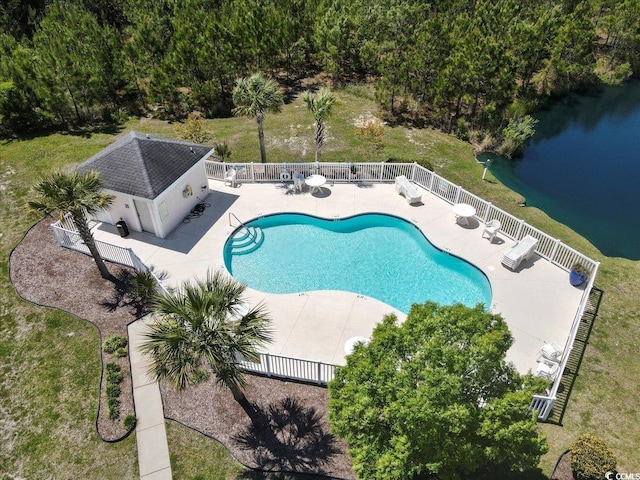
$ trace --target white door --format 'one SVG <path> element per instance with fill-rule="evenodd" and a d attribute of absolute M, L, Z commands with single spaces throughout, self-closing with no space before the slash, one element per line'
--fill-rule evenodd
<path fill-rule="evenodd" d="M 134 203 L 140 223 L 142 230 L 146 232 L 155 233 L 153 221 L 151 215 L 150 208 L 150 204 L 146 202 L 139 202 L 134 199 Z"/>

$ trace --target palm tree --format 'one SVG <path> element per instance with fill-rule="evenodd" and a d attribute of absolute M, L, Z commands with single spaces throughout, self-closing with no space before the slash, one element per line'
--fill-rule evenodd
<path fill-rule="evenodd" d="M 321 150 L 324 144 L 326 137 L 324 126 L 324 122 L 331 113 L 332 108 L 336 101 L 335 96 L 326 88 L 321 88 L 315 96 L 309 91 L 304 92 L 302 98 L 306 104 L 308 109 L 314 117 L 315 121 L 315 132 L 314 139 L 316 148 L 315 161 L 320 161 Z"/>
<path fill-rule="evenodd" d="M 263 306 L 258 305 L 244 313 L 242 295 L 246 289 L 244 285 L 218 271 L 214 273 L 208 271 L 205 281 L 185 282 L 176 290 L 165 296 L 157 296 L 154 309 L 158 319 L 149 326 L 149 330 L 145 335 L 146 339 L 141 346 L 141 350 L 152 355 L 149 373 L 157 379 L 169 379 L 179 391 L 197 382 L 194 375 L 207 365 L 211 367 L 219 384 L 229 388 L 237 402 L 247 410 L 248 403 L 243 391 L 246 383 L 238 360 L 243 357 L 256 363 L 259 359 L 259 348 L 271 340 L 270 321 Z"/>
<path fill-rule="evenodd" d="M 278 112 L 283 102 L 282 92 L 274 80 L 264 77 L 262 73 L 257 73 L 248 77 L 244 77 L 237 80 L 233 92 L 233 101 L 236 106 L 233 111 L 235 115 L 239 115 L 255 117 L 258 125 L 258 130 L 261 158 L 262 163 L 266 163 L 266 155 L 264 141 L 263 122 L 267 112 Z"/>
<path fill-rule="evenodd" d="M 87 247 L 99 270 L 102 278 L 114 280 L 98 251 L 85 214 L 96 214 L 99 210 L 106 209 L 112 202 L 115 196 L 103 193 L 103 184 L 97 172 L 90 172 L 85 175 L 75 172 L 70 173 L 56 172 L 51 175 L 42 179 L 33 187 L 40 198 L 28 202 L 28 208 L 35 212 L 47 214 L 58 211 L 61 219 L 66 215 L 70 213 L 73 222 L 82 240 Z"/>

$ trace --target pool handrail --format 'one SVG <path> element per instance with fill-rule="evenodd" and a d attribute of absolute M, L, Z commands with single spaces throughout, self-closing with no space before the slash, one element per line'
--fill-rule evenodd
<path fill-rule="evenodd" d="M 230 212 L 229 212 L 228 219 L 229 217 L 229 226 L 233 226 L 232 222 L 231 221 L 231 217 L 235 218 L 240 224 L 239 227 L 243 227 L 247 232 L 250 237 L 252 237 L 255 242 L 257 242 L 257 239 L 253 233 L 249 229 L 244 222 L 242 222 L 234 213 Z"/>

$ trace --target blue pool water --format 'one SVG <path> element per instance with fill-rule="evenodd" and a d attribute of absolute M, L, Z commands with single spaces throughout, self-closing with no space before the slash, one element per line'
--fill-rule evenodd
<path fill-rule="evenodd" d="M 260 227 L 264 236 L 261 245 L 251 253 L 233 254 L 231 236 L 225 247 L 224 258 L 227 269 L 235 278 L 254 289 L 269 293 L 292 293 L 317 290 L 342 290 L 370 296 L 388 304 L 407 314 L 412 304 L 429 300 L 442 304 L 462 303 L 470 307 L 480 303 L 491 305 L 491 289 L 488 279 L 479 269 L 464 260 L 435 248 L 413 224 L 397 217 L 380 214 L 365 214 L 339 220 L 329 220 L 301 214 L 278 214 L 257 219 L 247 223 L 248 227 Z"/>

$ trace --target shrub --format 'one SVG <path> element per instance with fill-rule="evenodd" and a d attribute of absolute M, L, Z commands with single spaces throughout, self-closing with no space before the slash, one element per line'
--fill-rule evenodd
<path fill-rule="evenodd" d="M 122 347 L 120 348 L 119 348 L 114 352 L 114 356 L 118 357 L 119 358 L 125 357 L 127 355 L 127 351 L 126 348 Z"/>
<path fill-rule="evenodd" d="M 528 139 L 534 135 L 535 131 L 535 126 L 539 121 L 528 115 L 511 119 L 508 125 L 502 130 L 503 140 L 497 150 L 498 153 L 509 158 L 520 155 L 522 152 Z"/>
<path fill-rule="evenodd" d="M 469 140 L 469 125 L 467 121 L 463 118 L 458 118 L 457 122 L 456 123 L 456 136 L 461 139 L 466 141 Z"/>
<path fill-rule="evenodd" d="M 586 434 L 581 436 L 574 442 L 570 448 L 571 456 L 571 467 L 576 480 L 600 480 L 604 478 L 606 473 L 615 470 L 617 461 L 615 456 L 601 438 L 591 434 Z"/>
<path fill-rule="evenodd" d="M 365 115 L 361 115 L 354 121 L 356 136 L 361 139 L 369 155 L 381 152 L 384 148 L 384 137 L 386 129 L 386 123 L 380 119 L 370 114 Z"/>
<path fill-rule="evenodd" d="M 415 162 L 419 165 L 423 167 L 428 170 L 433 172 L 434 170 L 433 164 L 428 160 L 426 159 L 419 159 Z"/>
<path fill-rule="evenodd" d="M 120 373 L 121 371 L 121 367 L 117 364 L 113 362 L 110 362 L 106 364 L 106 368 L 107 374 L 114 373 Z"/>
<path fill-rule="evenodd" d="M 107 366 L 107 374 L 106 378 L 107 384 L 107 395 L 109 391 L 109 387 L 116 386 L 116 387 L 122 382 L 123 378 L 122 374 L 121 369 L 117 364 L 113 363 L 109 363 Z"/>
<path fill-rule="evenodd" d="M 210 133 L 207 129 L 204 118 L 201 112 L 193 111 L 188 116 L 186 120 L 182 123 L 177 124 L 175 127 L 175 131 L 178 136 L 187 141 L 195 143 L 203 144 L 209 141 L 211 137 Z"/>
<path fill-rule="evenodd" d="M 473 131 L 471 134 L 471 142 L 473 146 L 474 150 L 474 154 L 478 154 L 492 151 L 496 150 L 498 147 L 496 139 L 489 132 L 483 131 Z"/>
<path fill-rule="evenodd" d="M 136 272 L 130 279 L 129 295 L 131 296 L 134 301 L 146 304 L 150 302 L 157 293 L 157 281 L 152 272 L 150 271 L 143 272 Z"/>
<path fill-rule="evenodd" d="M 232 152 L 229 146 L 227 141 L 220 142 L 214 143 L 215 155 L 223 162 L 227 161 L 230 157 Z"/>
<path fill-rule="evenodd" d="M 132 413 L 130 413 L 125 416 L 123 420 L 123 425 L 126 430 L 130 430 L 134 428 L 136 426 L 137 422 L 136 416 Z"/>
<path fill-rule="evenodd" d="M 120 396 L 121 390 L 119 385 L 117 384 L 111 384 L 111 383 L 106 386 L 106 394 L 109 399 L 113 398 L 117 398 Z"/>
<path fill-rule="evenodd" d="M 127 340 L 124 336 L 120 335 L 112 335 L 106 339 L 103 343 L 102 347 L 103 351 L 107 353 L 112 354 L 118 349 L 123 348 L 127 346 Z"/>
<path fill-rule="evenodd" d="M 107 376 L 106 374 L 106 390 L 105 392 L 107 397 L 108 413 L 109 419 L 114 420 L 119 417 L 119 410 L 120 402 L 119 397 L 121 393 L 121 389 L 119 385 L 123 381 L 123 376 L 120 366 L 112 362 L 111 362 L 106 365 Z"/>
<path fill-rule="evenodd" d="M 116 384 L 120 383 L 123 379 L 123 374 L 119 371 L 115 371 L 113 372 L 108 372 L 106 377 L 108 383 Z"/>
<path fill-rule="evenodd" d="M 197 384 L 198 384 L 209 379 L 210 375 L 208 371 L 207 370 L 203 368 L 199 368 L 194 372 L 193 377 L 193 381 Z"/>
<path fill-rule="evenodd" d="M 526 115 L 534 112 L 539 109 L 540 105 L 538 100 L 534 98 L 515 98 L 510 106 L 507 108 L 506 115 L 509 118 L 515 118 L 522 117 Z"/>
<path fill-rule="evenodd" d="M 108 398 L 108 403 L 109 419 L 113 420 L 119 417 L 119 412 L 120 400 L 117 398 Z"/>

